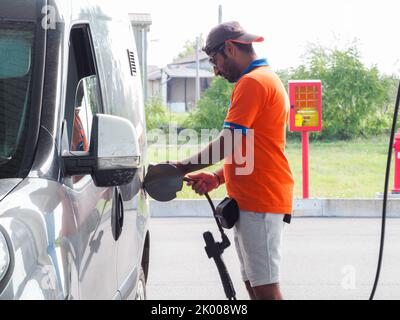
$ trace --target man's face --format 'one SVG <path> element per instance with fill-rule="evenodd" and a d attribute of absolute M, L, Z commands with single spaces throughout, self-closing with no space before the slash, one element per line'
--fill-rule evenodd
<path fill-rule="evenodd" d="M 241 73 L 234 60 L 230 55 L 225 53 L 223 48 L 215 52 L 210 54 L 209 61 L 212 66 L 214 70 L 215 75 L 221 76 L 231 83 L 234 83 L 238 81 L 241 75 Z"/>

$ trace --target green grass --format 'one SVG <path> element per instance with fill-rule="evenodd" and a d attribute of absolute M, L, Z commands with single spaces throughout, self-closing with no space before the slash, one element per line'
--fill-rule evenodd
<path fill-rule="evenodd" d="M 385 168 L 386 168 L 388 142 L 381 138 L 380 139 L 348 141 L 325 143 L 322 142 L 310 143 L 309 157 L 310 185 L 310 197 L 327 198 L 374 198 L 376 192 L 382 192 L 384 185 Z M 287 154 L 295 179 L 295 197 L 302 198 L 302 168 L 301 147 L 301 143 L 289 143 L 287 149 Z M 390 181 L 392 186 L 393 177 Z"/>
<path fill-rule="evenodd" d="M 374 198 L 376 192 L 383 192 L 388 143 L 388 137 L 373 138 L 375 139 L 332 142 L 310 142 L 309 152 L 310 198 Z M 288 142 L 286 152 L 295 180 L 295 198 L 302 198 L 302 151 L 300 142 Z M 177 153 L 150 146 L 149 151 L 150 162 L 156 163 L 168 160 L 181 160 L 197 151 L 197 147 L 181 147 Z M 202 198 L 186 187 L 178 194 L 178 198 Z M 209 194 L 214 198 L 223 198 L 227 192 L 223 186 Z M 206 171 L 213 171 L 222 166 L 222 163 L 206 169 Z M 390 182 L 390 189 L 393 185 L 393 178 L 394 164 L 392 163 L 392 176 Z"/>

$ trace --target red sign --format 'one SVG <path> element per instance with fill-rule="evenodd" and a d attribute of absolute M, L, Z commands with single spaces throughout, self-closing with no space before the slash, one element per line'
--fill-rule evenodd
<path fill-rule="evenodd" d="M 289 127 L 290 131 L 322 131 L 322 86 L 320 80 L 291 80 L 289 83 L 290 115 L 290 125 Z"/>
<path fill-rule="evenodd" d="M 289 84 L 290 114 L 290 122 L 289 127 L 290 131 L 298 131 L 302 132 L 302 156 L 303 190 L 303 199 L 309 199 L 309 168 L 308 164 L 309 152 L 309 140 L 308 131 L 322 131 L 322 86 L 320 80 L 291 80 Z"/>

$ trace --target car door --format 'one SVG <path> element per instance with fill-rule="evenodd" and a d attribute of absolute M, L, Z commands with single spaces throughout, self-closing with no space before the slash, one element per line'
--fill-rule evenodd
<path fill-rule="evenodd" d="M 78 245 L 79 250 L 75 255 L 79 269 L 79 293 L 81 299 L 107 299 L 118 298 L 116 267 L 116 243 L 113 236 L 112 223 L 114 188 L 100 188 L 95 186 L 91 176 L 87 175 L 66 179 L 66 187 L 72 201 Z M 88 25 L 82 24 L 72 28 L 70 36 L 67 85 L 64 121 L 63 144 L 63 151 L 76 152 L 88 151 L 90 147 L 90 136 L 93 114 L 103 113 L 103 107 L 99 80 L 97 73 L 96 61 L 94 60 L 90 29 Z"/>
<path fill-rule="evenodd" d="M 140 74 L 134 66 L 138 64 L 133 36 L 129 24 L 121 21 L 107 20 L 95 17 L 93 21 L 94 26 L 94 40 L 98 49 L 96 54 L 102 67 L 99 75 L 100 79 L 109 79 L 112 84 L 105 87 L 107 98 L 106 112 L 113 115 L 123 117 L 132 123 L 137 133 L 142 157 L 145 156 L 144 144 L 145 138 L 142 90 L 140 83 Z M 122 216 L 117 243 L 117 273 L 118 285 L 122 298 L 127 298 L 131 297 L 138 279 L 138 275 L 141 265 L 142 246 L 144 242 L 146 222 L 148 217 L 143 214 L 147 211 L 140 207 L 145 201 L 146 196 L 142 188 L 143 174 L 143 166 L 138 172 L 132 183 L 116 188 L 120 211 Z"/>

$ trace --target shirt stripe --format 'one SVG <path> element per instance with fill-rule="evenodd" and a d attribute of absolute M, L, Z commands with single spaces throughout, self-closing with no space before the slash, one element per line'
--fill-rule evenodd
<path fill-rule="evenodd" d="M 242 134 L 247 134 L 249 128 L 234 123 L 228 122 L 224 122 L 223 128 L 227 129 L 231 129 L 233 130 L 235 129 L 242 130 Z"/>

